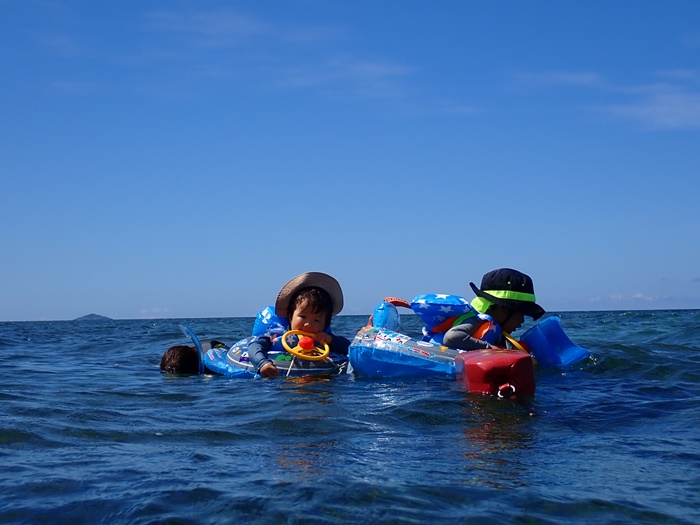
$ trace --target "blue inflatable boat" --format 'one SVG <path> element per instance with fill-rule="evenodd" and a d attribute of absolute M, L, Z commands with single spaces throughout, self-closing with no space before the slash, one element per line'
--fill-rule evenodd
<path fill-rule="evenodd" d="M 430 296 L 418 296 L 410 306 L 406 301 L 394 298 L 387 298 L 378 305 L 370 319 L 370 325 L 360 330 L 349 347 L 350 369 L 354 375 L 377 378 L 435 377 L 455 380 L 469 392 L 473 393 L 511 397 L 515 395 L 533 395 L 535 390 L 535 382 L 532 357 L 528 354 L 517 350 L 485 350 L 468 352 L 444 346 L 430 329 L 456 313 L 460 313 L 469 307 L 464 299 L 443 294 Z M 399 319 L 397 305 L 411 308 L 418 311 L 424 321 L 430 321 L 423 330 L 426 340 L 418 340 L 398 331 Z"/>
<path fill-rule="evenodd" d="M 461 351 L 429 342 L 416 340 L 407 335 L 384 328 L 371 327 L 359 331 L 349 347 L 349 359 L 352 372 L 357 375 L 371 377 L 431 377 L 454 378 L 456 374 L 455 358 Z"/>
<path fill-rule="evenodd" d="M 407 335 L 384 328 L 368 327 L 358 332 L 349 349 L 350 369 L 354 375 L 376 378 L 419 378 L 432 377 L 456 380 L 458 384 L 471 393 L 511 397 L 515 395 L 533 395 L 535 390 L 535 379 L 532 359 L 529 354 L 515 350 L 483 350 L 466 352 L 430 342 L 413 339 Z"/>
<path fill-rule="evenodd" d="M 411 304 L 399 299 L 387 298 L 378 305 L 371 317 L 369 325 L 358 332 L 349 348 L 350 371 L 359 376 L 380 378 L 431 377 L 454 378 L 469 392 L 502 395 L 517 393 L 524 395 L 533 394 L 535 389 L 534 368 L 535 361 L 541 367 L 565 367 L 589 357 L 589 352 L 573 343 L 562 330 L 558 317 L 548 317 L 525 332 L 520 344 L 507 334 L 503 334 L 514 345 L 513 349 L 492 349 L 467 352 L 443 346 L 440 325 L 472 308 L 464 298 L 443 294 L 417 296 Z M 422 331 L 424 336 L 421 341 L 400 332 L 397 305 L 411 308 L 426 324 Z"/>

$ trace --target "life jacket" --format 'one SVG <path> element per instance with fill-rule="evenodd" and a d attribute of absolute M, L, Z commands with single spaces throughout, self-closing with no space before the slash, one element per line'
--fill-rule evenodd
<path fill-rule="evenodd" d="M 264 336 L 277 336 L 272 343 L 269 351 L 281 352 L 285 352 L 281 336 L 289 330 L 289 323 L 288 319 L 276 315 L 275 310 L 273 306 L 267 306 L 257 313 L 252 332 L 253 338 L 247 341 L 246 345 L 254 341 L 259 337 Z"/>
<path fill-rule="evenodd" d="M 442 345 L 445 333 L 451 328 L 476 317 L 482 321 L 472 336 L 492 344 L 500 339 L 501 329 L 491 316 L 479 312 L 472 307 L 466 299 L 460 296 L 444 294 L 426 294 L 415 297 L 410 305 L 412 310 L 426 323 L 423 329 L 423 340 Z"/>
<path fill-rule="evenodd" d="M 495 322 L 491 316 L 477 312 L 471 312 L 461 316 L 449 318 L 440 324 L 434 327 L 430 330 L 423 329 L 423 341 L 430 341 L 442 345 L 444 340 L 444 336 L 447 331 L 453 327 L 457 326 L 475 318 L 479 319 L 476 330 L 471 335 L 473 338 L 485 341 L 490 344 L 494 344 L 501 338 L 501 328 L 499 324 Z"/>
<path fill-rule="evenodd" d="M 260 336 L 269 333 L 273 334 L 275 333 L 280 335 L 289 330 L 289 324 L 288 319 L 276 315 L 275 310 L 273 306 L 267 306 L 257 313 L 252 332 L 252 336 Z"/>

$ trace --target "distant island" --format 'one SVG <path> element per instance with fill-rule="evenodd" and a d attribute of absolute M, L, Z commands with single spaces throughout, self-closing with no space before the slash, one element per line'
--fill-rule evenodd
<path fill-rule="evenodd" d="M 106 320 L 111 321 L 112 319 L 105 316 L 100 315 L 92 313 L 87 315 L 86 315 L 73 320 L 76 321 L 101 321 Z"/>

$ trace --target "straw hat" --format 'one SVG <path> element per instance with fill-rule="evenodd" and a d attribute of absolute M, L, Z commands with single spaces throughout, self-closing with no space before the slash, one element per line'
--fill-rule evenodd
<path fill-rule="evenodd" d="M 318 288 L 327 292 L 331 299 L 333 307 L 332 316 L 336 315 L 342 310 L 344 302 L 342 290 L 337 280 L 329 275 L 319 272 L 306 272 L 292 279 L 284 285 L 278 295 L 275 305 L 275 314 L 281 317 L 287 318 L 290 301 L 295 294 L 300 291 L 307 288 Z"/>

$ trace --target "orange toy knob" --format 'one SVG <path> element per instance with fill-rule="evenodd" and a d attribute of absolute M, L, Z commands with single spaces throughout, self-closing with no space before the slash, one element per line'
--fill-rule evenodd
<path fill-rule="evenodd" d="M 314 342 L 313 338 L 306 336 L 304 336 L 299 339 L 299 343 L 298 344 L 301 348 L 305 350 L 309 350 L 313 349 L 315 345 Z"/>

